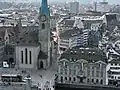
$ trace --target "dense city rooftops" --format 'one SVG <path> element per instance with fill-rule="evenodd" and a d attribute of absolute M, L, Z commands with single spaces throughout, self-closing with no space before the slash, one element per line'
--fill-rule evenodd
<path fill-rule="evenodd" d="M 109 63 L 113 63 L 120 64 L 120 59 L 116 59 L 118 58 L 114 59 L 113 58 L 110 62 L 109 60 Z"/>
<path fill-rule="evenodd" d="M 83 33 L 82 29 L 76 28 L 72 28 L 74 29 L 67 30 L 62 33 L 61 33 L 59 37 L 64 39 L 68 39 L 75 36 L 79 36 L 79 35 L 83 34 Z"/>

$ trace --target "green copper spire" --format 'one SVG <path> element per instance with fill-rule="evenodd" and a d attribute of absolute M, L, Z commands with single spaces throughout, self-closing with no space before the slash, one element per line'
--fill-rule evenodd
<path fill-rule="evenodd" d="M 48 4 L 47 0 L 42 0 L 41 6 L 40 9 L 40 13 L 47 15 L 46 16 L 50 15 L 50 10 L 49 12 Z"/>

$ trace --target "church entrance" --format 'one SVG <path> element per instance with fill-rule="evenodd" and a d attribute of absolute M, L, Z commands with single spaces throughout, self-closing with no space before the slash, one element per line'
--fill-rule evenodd
<path fill-rule="evenodd" d="M 44 68 L 43 61 L 40 61 L 40 68 L 43 69 Z"/>

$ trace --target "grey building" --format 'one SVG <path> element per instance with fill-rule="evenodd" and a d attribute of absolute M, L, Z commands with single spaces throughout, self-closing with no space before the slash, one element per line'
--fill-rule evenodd
<path fill-rule="evenodd" d="M 58 62 L 58 71 L 56 81 L 57 83 L 68 84 L 96 84 L 101 85 L 99 84 L 105 85 L 106 83 L 106 65 L 107 65 L 106 61 L 106 57 L 104 53 L 100 50 L 97 48 L 81 48 L 75 47 L 77 48 L 73 48 L 68 50 L 62 54 Z"/>
<path fill-rule="evenodd" d="M 95 31 L 91 30 L 88 35 L 88 46 L 91 47 L 98 47 L 100 39 L 101 39 L 101 36 L 99 31 Z"/>
<path fill-rule="evenodd" d="M 119 68 L 120 64 L 120 59 L 118 58 L 119 59 L 115 58 L 117 59 L 113 58 L 115 59 L 110 60 L 107 66 L 107 84 L 110 85 L 116 85 L 120 84 L 120 66 Z"/>

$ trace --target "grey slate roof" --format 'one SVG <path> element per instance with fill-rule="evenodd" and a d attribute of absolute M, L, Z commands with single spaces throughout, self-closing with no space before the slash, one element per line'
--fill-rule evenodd
<path fill-rule="evenodd" d="M 60 60 L 63 59 L 67 59 L 68 60 L 73 59 L 74 60 L 83 59 L 88 61 L 89 62 L 96 62 L 101 60 L 102 61 L 106 63 L 106 56 L 100 49 L 96 48 L 83 48 L 75 47 L 77 48 L 70 49 L 63 53 L 61 56 Z"/>
<path fill-rule="evenodd" d="M 65 21 L 64 25 L 68 27 L 69 26 L 73 27 L 73 26 L 75 22 L 75 20 L 69 19 L 65 20 Z"/>
<path fill-rule="evenodd" d="M 108 63 L 113 63 L 120 64 L 120 59 L 113 59 Z"/>
<path fill-rule="evenodd" d="M 59 37 L 62 39 L 63 38 L 64 39 L 68 39 L 74 36 L 77 36 L 82 34 L 82 32 L 83 34 L 82 29 L 74 28 L 73 29 L 67 30 L 61 33 Z"/>
<path fill-rule="evenodd" d="M 85 29 L 90 29 L 91 28 L 91 24 L 98 23 L 102 23 L 104 21 L 100 20 L 82 20 L 83 24 Z"/>
<path fill-rule="evenodd" d="M 38 31 L 26 31 L 22 32 L 18 38 L 16 40 L 16 44 L 22 46 L 22 45 L 25 46 L 23 45 L 34 46 L 38 46 L 39 45 L 38 40 Z"/>

